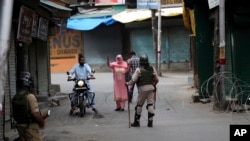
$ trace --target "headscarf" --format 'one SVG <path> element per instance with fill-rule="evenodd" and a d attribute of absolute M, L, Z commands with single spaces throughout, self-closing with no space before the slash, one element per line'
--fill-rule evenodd
<path fill-rule="evenodd" d="M 123 59 L 122 55 L 118 54 L 116 57 L 116 60 L 117 64 L 122 64 L 123 63 Z"/>
<path fill-rule="evenodd" d="M 122 55 L 118 54 L 116 57 L 116 61 L 115 61 L 111 63 L 110 63 L 109 67 L 111 68 L 118 67 L 122 67 L 127 68 L 128 67 L 127 62 L 123 61 L 123 59 Z"/>

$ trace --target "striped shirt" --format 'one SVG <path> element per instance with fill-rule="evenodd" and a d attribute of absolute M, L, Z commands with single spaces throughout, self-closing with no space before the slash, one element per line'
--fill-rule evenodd
<path fill-rule="evenodd" d="M 139 68 L 139 57 L 138 57 L 134 55 L 128 60 L 129 65 L 130 64 L 131 70 L 131 74 L 132 76 L 135 71 L 138 66 Z"/>

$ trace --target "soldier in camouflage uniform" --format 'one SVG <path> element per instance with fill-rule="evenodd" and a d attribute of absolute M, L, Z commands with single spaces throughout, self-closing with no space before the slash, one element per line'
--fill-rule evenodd
<path fill-rule="evenodd" d="M 17 80 L 18 91 L 16 95 L 20 95 L 18 96 L 14 96 L 13 100 L 12 98 L 13 116 L 14 118 L 17 123 L 16 122 L 16 127 L 19 134 L 19 138 L 15 140 L 20 141 L 42 141 L 42 136 L 40 130 L 41 127 L 42 129 L 45 125 L 45 118 L 47 118 L 49 114 L 47 112 L 45 115 L 41 115 L 37 100 L 34 94 L 31 93 L 31 88 L 32 82 L 30 77 L 30 73 L 26 72 L 22 72 L 24 73 L 21 73 L 21 77 Z M 15 98 L 22 97 L 22 95 L 27 95 L 24 97 L 28 99 L 26 103 L 17 105 L 14 101 L 16 101 Z M 28 107 L 26 108 L 22 108 L 26 106 Z"/>
<path fill-rule="evenodd" d="M 153 106 L 154 104 L 154 89 L 155 89 L 154 85 L 156 85 L 159 81 L 157 73 L 154 67 L 150 66 L 149 63 L 148 58 L 146 54 L 144 54 L 140 56 L 140 66 L 137 68 L 130 81 L 125 84 L 130 85 L 134 84 L 132 83 L 137 83 L 138 89 L 138 93 L 137 103 L 135 108 L 135 112 L 134 121 L 131 125 L 133 127 L 140 127 L 140 119 L 142 111 L 142 108 L 146 100 L 147 102 L 147 103 L 146 107 L 148 111 L 148 127 L 153 127 L 153 116 L 155 115 Z"/>

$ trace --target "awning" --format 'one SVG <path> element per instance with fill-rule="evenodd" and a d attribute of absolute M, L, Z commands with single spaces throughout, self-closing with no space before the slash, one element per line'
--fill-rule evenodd
<path fill-rule="evenodd" d="M 117 22 L 112 18 L 112 15 L 116 14 L 124 10 L 127 7 L 124 5 L 114 5 L 116 6 L 111 6 L 103 8 L 100 8 L 100 9 L 96 7 L 97 8 L 87 9 L 78 9 L 79 11 L 79 13 L 70 17 L 68 20 L 67 27 L 68 28 L 76 30 L 83 30 L 83 31 L 87 30 L 91 30 L 102 24 L 107 25 L 107 26 L 113 24 Z"/>
<path fill-rule="evenodd" d="M 109 25 L 113 24 L 116 22 L 127 23 L 135 21 L 141 21 L 146 19 L 151 18 L 151 10 L 147 9 L 124 9 L 124 6 L 113 6 L 112 9 L 96 10 L 95 9 L 91 10 L 82 10 L 81 13 L 83 14 L 79 14 L 71 16 L 69 20 L 68 18 L 67 28 L 76 30 L 80 30 L 84 31 L 87 30 L 91 30 L 102 24 Z M 176 16 L 181 15 L 183 11 L 181 7 L 177 7 L 173 8 L 162 8 L 161 11 L 161 15 L 167 17 L 172 16 Z"/>
<path fill-rule="evenodd" d="M 124 11 L 126 7 L 125 5 L 113 5 L 115 6 L 111 6 L 106 8 L 94 8 L 86 10 L 78 8 L 79 12 L 80 13 L 71 16 L 70 19 L 89 18 L 98 17 L 111 16 L 121 12 L 122 11 Z M 87 12 L 84 12 L 85 11 Z"/>
<path fill-rule="evenodd" d="M 119 13 L 112 16 L 113 19 L 122 23 L 127 23 L 136 21 L 140 21 L 145 20 L 149 18 L 151 18 L 151 10 L 147 9 L 127 9 Z M 161 16 L 166 17 L 182 15 L 183 10 L 182 7 L 176 7 L 172 8 L 162 8 L 161 11 Z M 158 14 L 159 13 L 156 13 L 156 17 Z"/>
<path fill-rule="evenodd" d="M 73 10 L 64 6 L 59 5 L 53 2 L 46 0 L 40 0 L 40 3 L 47 5 L 51 7 L 52 7 L 62 10 L 68 11 L 72 11 Z"/>
<path fill-rule="evenodd" d="M 107 26 L 115 23 L 116 21 L 110 16 L 108 17 L 103 17 L 89 18 L 73 19 L 68 19 L 67 26 L 67 28 L 76 30 L 80 30 L 84 31 L 87 30 L 91 30 L 102 24 L 108 25 Z"/>

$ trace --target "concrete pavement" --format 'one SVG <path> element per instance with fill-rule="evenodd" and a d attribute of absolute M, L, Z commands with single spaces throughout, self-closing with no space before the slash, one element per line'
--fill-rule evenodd
<path fill-rule="evenodd" d="M 99 110 L 104 116 L 104 118 L 94 118 L 93 113 L 89 108 L 87 111 L 87 115 L 81 118 L 77 115 L 71 116 L 69 114 L 70 105 L 68 99 L 61 101 L 60 106 L 51 107 L 51 116 L 46 121 L 46 127 L 42 130 L 46 135 L 47 141 L 113 141 L 152 141 L 201 141 L 229 141 L 229 128 L 230 124 L 249 124 L 249 113 L 221 112 L 213 111 L 212 107 L 212 103 L 203 104 L 201 103 L 193 103 L 192 95 L 195 93 L 191 83 L 192 73 L 163 73 L 158 86 L 157 87 L 157 100 L 154 121 L 154 128 L 147 128 L 147 112 L 144 104 L 141 120 L 141 128 L 128 128 L 128 109 L 126 108 L 124 112 L 115 112 L 115 103 L 113 100 L 113 86 L 112 73 L 98 73 L 94 76 L 98 79 L 91 81 L 96 94 L 96 104 Z M 73 86 L 72 82 L 66 82 L 67 76 L 63 73 L 56 73 L 51 75 L 52 84 L 60 84 L 62 93 L 70 93 Z M 135 102 L 137 93 L 135 90 L 135 96 L 131 105 L 130 103 L 130 114 L 131 122 L 133 121 Z"/>

